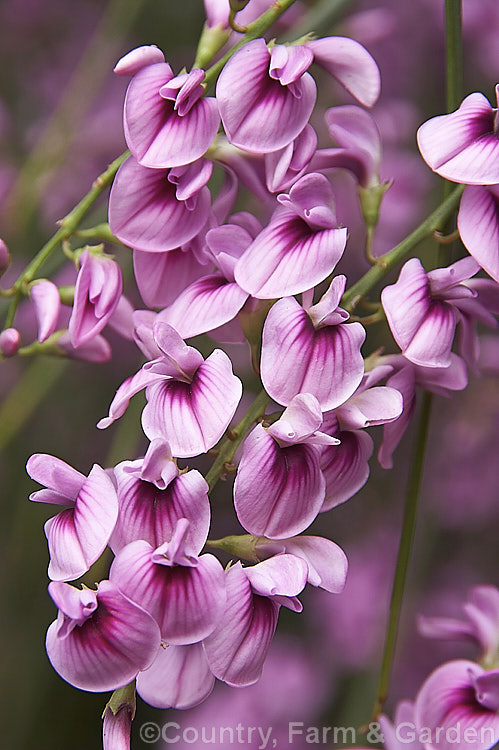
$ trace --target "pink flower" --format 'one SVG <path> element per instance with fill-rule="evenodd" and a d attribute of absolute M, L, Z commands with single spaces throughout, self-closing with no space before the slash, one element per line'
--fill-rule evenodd
<path fill-rule="evenodd" d="M 259 679 L 268 650 L 276 628 L 280 606 L 283 605 L 295 611 L 301 611 L 302 607 L 296 597 L 305 586 L 307 575 L 307 565 L 303 560 L 293 555 L 282 554 L 273 557 L 255 566 L 243 568 L 239 561 L 226 571 L 227 589 L 227 602 L 218 628 L 203 642 L 210 669 L 217 678 L 232 686 L 239 687 L 253 684 Z"/>
<path fill-rule="evenodd" d="M 147 404 L 142 415 L 143 429 L 151 441 L 156 438 L 167 439 L 176 457 L 188 457 L 204 453 L 214 446 L 222 436 L 234 414 L 242 394 L 242 382 L 233 374 L 230 358 L 221 350 L 217 349 L 205 360 L 197 350 L 187 346 L 175 330 L 158 320 L 152 330 L 153 336 L 149 346 L 160 356 L 145 364 L 140 371 L 125 381 L 119 388 L 110 406 L 109 415 L 97 424 L 102 429 L 107 427 L 124 413 L 132 396 L 146 387 Z"/>
<path fill-rule="evenodd" d="M 121 594 L 111 581 L 101 581 L 96 592 L 89 589 L 78 590 L 66 583 L 56 582 L 49 583 L 49 592 L 59 610 L 58 619 L 48 628 L 46 640 L 47 653 L 54 669 L 68 682 L 79 689 L 95 692 L 103 692 L 122 687 L 134 679 L 138 672 L 151 664 L 160 646 L 160 635 L 158 627 L 150 615 Z"/>
<path fill-rule="evenodd" d="M 381 298 L 391 331 L 404 356 L 415 364 L 425 367 L 448 367 L 451 363 L 451 349 L 457 324 L 460 323 L 465 329 L 470 327 L 472 317 L 481 317 L 486 312 L 479 302 L 471 308 L 467 301 L 478 295 L 465 282 L 479 271 L 478 264 L 471 258 L 463 258 L 447 268 L 438 269 L 426 273 L 418 258 L 412 258 L 403 266 L 396 284 L 384 288 Z M 465 330 L 465 335 L 472 333 Z"/>
<path fill-rule="evenodd" d="M 106 472 L 95 463 L 87 478 L 58 458 L 44 454 L 34 454 L 27 462 L 27 471 L 30 477 L 47 488 L 31 493 L 30 500 L 68 507 L 46 522 L 45 529 L 51 558 L 48 573 L 51 579 L 61 581 L 74 580 L 82 576 L 101 555 L 108 543 L 118 517 L 118 501 L 113 483 Z"/>
<path fill-rule="evenodd" d="M 458 110 L 450 114 L 436 117 L 423 124 L 418 131 L 418 144 L 423 158 L 433 170 L 446 179 L 471 185 L 491 185 L 499 183 L 499 139 L 497 129 L 497 108 L 493 109 L 487 99 L 480 93 L 473 93 L 465 98 Z M 496 87 L 496 95 L 499 99 L 499 83 Z"/>
<path fill-rule="evenodd" d="M 175 645 L 185 645 L 199 642 L 212 633 L 222 615 L 225 603 L 225 577 L 221 563 L 211 554 L 198 555 L 206 540 L 199 541 L 189 534 L 190 521 L 181 518 L 177 522 L 168 540 L 156 548 L 142 540 L 131 542 L 118 553 L 111 567 L 110 578 L 118 587 L 122 594 L 151 614 L 159 625 L 162 639 L 167 643 Z"/>
<path fill-rule="evenodd" d="M 443 664 L 431 673 L 420 689 L 415 701 L 415 722 L 422 735 L 426 729 L 427 735 L 424 745 L 427 750 L 450 750 L 457 744 L 477 750 L 486 750 L 494 746 L 499 740 L 499 670 L 486 671 L 476 663 L 465 660 L 456 660 Z"/>
<path fill-rule="evenodd" d="M 81 255 L 80 268 L 75 287 L 73 308 L 68 327 L 72 345 L 76 348 L 89 343 L 108 323 L 117 307 L 121 296 L 123 284 L 121 270 L 118 264 L 109 256 L 92 254 L 88 249 Z"/>
<path fill-rule="evenodd" d="M 138 250 L 160 253 L 177 248 L 193 239 L 205 225 L 209 215 L 211 199 L 209 190 L 206 186 L 212 174 L 212 163 L 202 159 L 188 165 L 169 169 L 149 169 L 141 165 L 131 156 L 119 168 L 111 190 L 109 202 L 109 221 L 112 232 L 124 243 Z"/>
<path fill-rule="evenodd" d="M 299 394 L 293 398 L 279 420 L 267 428 L 257 425 L 246 439 L 234 486 L 234 504 L 240 524 L 253 535 L 280 539 L 300 533 L 310 525 L 319 512 L 325 498 L 325 481 L 320 468 L 320 446 L 337 444 L 338 440 L 319 431 L 322 424 L 322 414 L 316 398 L 310 394 Z"/>
<path fill-rule="evenodd" d="M 280 194 L 277 199 L 282 205 L 274 214 L 268 226 L 261 231 L 239 260 L 235 268 L 235 281 L 246 291 L 256 298 L 269 299 L 293 295 L 311 289 L 330 275 L 343 254 L 347 238 L 347 229 L 338 227 L 334 207 L 334 199 L 331 186 L 324 175 L 314 173 L 303 176 L 295 183 L 288 194 Z"/>
<path fill-rule="evenodd" d="M 178 467 L 172 458 L 169 444 L 159 438 L 151 442 L 143 459 L 122 462 L 115 467 L 119 508 L 118 518 L 111 540 L 110 545 L 115 553 L 131 542 L 140 539 L 147 541 L 155 548 L 159 546 L 170 539 L 179 519 L 184 518 L 189 520 L 188 536 L 191 544 L 201 549 L 207 537 L 210 523 L 210 508 L 207 494 L 208 486 L 201 474 L 194 469 L 180 474 Z"/>
<path fill-rule="evenodd" d="M 316 397 L 323 411 L 335 408 L 348 399 L 360 384 L 364 371 L 364 361 L 360 350 L 365 338 L 365 331 L 359 323 L 346 323 L 349 315 L 338 306 L 346 284 L 346 276 L 338 276 L 332 282 L 329 288 L 319 302 L 313 305 L 312 294 L 303 295 L 304 300 L 303 307 L 292 297 L 281 298 L 271 309 L 264 324 L 262 340 L 261 373 L 262 381 L 269 395 L 280 404 L 286 405 L 299 393 L 311 393 Z"/>
<path fill-rule="evenodd" d="M 129 83 L 124 106 L 124 127 L 127 144 L 132 154 L 140 164 L 146 167 L 161 168 L 177 167 L 191 163 L 203 156 L 215 137 L 220 121 L 216 100 L 211 97 L 205 97 L 202 82 L 205 76 L 204 71 L 196 69 L 175 77 L 170 66 L 163 61 L 141 67 Z"/>

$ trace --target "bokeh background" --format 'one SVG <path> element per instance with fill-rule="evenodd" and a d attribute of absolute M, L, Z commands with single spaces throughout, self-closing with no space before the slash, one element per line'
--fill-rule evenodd
<path fill-rule="evenodd" d="M 125 148 L 120 114 L 127 81 L 110 72 L 119 57 L 137 45 L 156 43 L 176 70 L 190 65 L 204 18 L 203 0 L 4 0 L 0 1 L 0 234 L 12 250 L 12 267 L 4 283 L 9 283 L 56 229 L 56 223 L 88 189 L 95 176 Z M 139 426 L 141 395 L 120 423 L 104 433 L 95 429 L 118 385 L 141 362 L 134 345 L 112 336 L 113 361 L 100 365 L 46 358 L 0 362 L 1 523 L 0 528 L 0 746 L 18 750 L 64 748 L 83 750 L 100 747 L 101 714 L 108 696 L 78 692 L 53 673 L 44 651 L 44 636 L 56 612 L 47 592 L 47 551 L 43 528 L 51 509 L 28 502 L 34 486 L 25 473 L 26 459 L 34 452 L 53 453 L 85 473 L 95 461 L 105 466 L 140 455 L 146 445 Z M 303 594 L 304 614 L 298 615 L 282 610 L 278 632 L 260 684 L 239 691 L 220 684 L 206 703 L 190 712 L 158 712 L 139 702 L 133 737 L 136 749 L 142 747 L 137 728 L 146 721 L 177 721 L 183 726 L 270 725 L 286 748 L 288 721 L 303 721 L 307 725 L 359 726 L 369 720 L 386 621 L 412 438 L 409 430 L 391 472 L 380 470 L 373 456 L 370 482 L 352 500 L 317 519 L 310 532 L 325 534 L 345 548 L 351 564 L 346 591 L 337 597 L 312 589 Z M 482 346 L 482 378 L 471 377 L 469 389 L 447 400 L 435 399 L 417 535 L 388 706 L 389 713 L 399 698 L 412 698 L 429 670 L 447 658 L 473 654 L 455 645 L 427 642 L 416 633 L 416 613 L 455 615 L 470 585 L 498 582 L 497 547 L 499 512 L 499 407 L 497 339 L 487 333 Z M 395 179 L 384 204 L 375 249 L 383 253 L 409 232 L 440 198 L 442 186 L 417 155 L 414 132 L 422 121 L 445 110 L 443 0 L 420 0 L 416 3 L 393 0 L 330 1 L 301 3 L 295 16 L 303 31 L 312 20 L 319 34 L 347 34 L 366 45 L 381 66 L 383 93 L 374 111 L 384 139 L 383 177 Z M 465 42 L 465 93 L 480 89 L 493 102 L 493 86 L 499 78 L 499 3 L 495 0 L 464 0 Z M 362 228 L 350 179 L 340 174 L 334 177 L 339 217 L 352 231 L 344 269 L 353 280 L 367 269 L 361 256 Z M 215 536 L 238 531 L 228 487 L 221 485 L 214 494 Z M 325 78 L 318 78 L 323 109 L 349 100 Z M 27 344 L 35 332 L 29 303 L 22 304 L 16 321 Z M 130 277 L 130 250 L 120 247 L 116 256 L 129 275 L 127 295 L 139 307 L 141 301 Z M 246 350 L 232 350 L 238 373 L 253 387 Z M 392 339 L 381 327 L 370 332 L 369 351 L 382 345 L 395 352 Z M 66 281 L 63 255 L 56 255 L 43 274 Z M 104 199 L 87 219 L 88 227 L 107 217 Z M 429 241 L 423 252 L 430 258 L 436 247 Z M 89 580 L 103 575 L 105 560 Z"/>

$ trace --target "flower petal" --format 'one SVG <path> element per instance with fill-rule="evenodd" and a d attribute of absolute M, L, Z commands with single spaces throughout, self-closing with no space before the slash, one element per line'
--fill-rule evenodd
<path fill-rule="evenodd" d="M 262 597 L 252 593 L 250 584 L 239 561 L 226 572 L 227 584 L 227 601 L 224 613 L 217 628 L 204 642 L 204 646 L 210 669 L 217 678 L 234 687 L 240 687 L 253 684 L 259 679 L 268 650 L 277 625 L 279 604 L 266 597 Z"/>
<path fill-rule="evenodd" d="M 234 504 L 239 521 L 248 532 L 255 535 L 278 539 L 300 533 L 310 525 L 317 515 L 324 499 L 325 483 L 319 467 L 319 452 L 315 446 L 302 444 L 281 448 L 262 426 L 258 424 L 246 439 L 234 486 Z"/>
<path fill-rule="evenodd" d="M 341 442 L 338 446 L 325 447 L 322 451 L 320 461 L 320 466 L 326 481 L 326 488 L 325 499 L 320 512 L 327 511 L 349 499 L 365 485 L 369 475 L 369 465 L 368 461 L 373 451 L 373 440 L 367 433 L 357 430 L 355 431 L 342 431 L 337 434 Z"/>
<path fill-rule="evenodd" d="M 236 52 L 225 66 L 218 80 L 216 94 L 222 120 L 229 142 L 246 151 L 254 153 L 265 153 L 275 151 L 287 145 L 303 130 L 309 119 L 316 100 L 316 84 L 308 72 L 303 75 L 289 87 L 270 77 L 269 66 L 271 56 L 264 39 L 256 39 L 246 44 Z"/>
<path fill-rule="evenodd" d="M 380 92 L 380 73 L 376 62 L 363 46 L 357 42 L 346 37 L 327 37 L 307 42 L 306 46 L 314 53 L 314 62 L 324 68 L 334 77 L 364 106 L 371 107 L 376 103 Z"/>
<path fill-rule="evenodd" d="M 488 188 L 479 186 L 467 186 L 461 200 L 458 216 L 458 227 L 461 238 L 467 250 L 490 276 L 499 284 L 499 185 L 493 185 Z"/>
<path fill-rule="evenodd" d="M 177 248 L 163 253 L 154 253 L 135 250 L 133 254 L 134 274 L 142 299 L 148 307 L 165 307 L 171 304 L 182 290 L 194 281 L 206 273 L 207 266 L 200 263 L 191 251 Z"/>
<path fill-rule="evenodd" d="M 199 704 L 208 697 L 214 686 L 215 679 L 208 665 L 205 653 L 201 643 L 182 646 L 175 646 L 171 645 L 160 649 L 154 662 L 147 670 L 140 672 L 137 678 L 137 692 L 144 701 L 157 708 L 164 708 L 187 709 Z"/>
<path fill-rule="evenodd" d="M 235 283 L 228 282 L 222 274 L 211 274 L 194 282 L 182 292 L 171 305 L 159 314 L 159 319 L 174 327 L 183 338 L 189 338 L 210 331 L 233 320 L 244 304 L 249 295 Z"/>
<path fill-rule="evenodd" d="M 146 394 L 148 402 L 142 414 L 142 423 L 144 431 L 151 440 L 158 437 L 166 438 L 170 443 L 173 454 L 178 457 L 190 457 L 205 453 L 217 443 L 232 419 L 242 394 L 242 383 L 233 373 L 230 360 L 224 352 L 217 349 L 203 362 L 194 374 L 191 384 L 172 380 L 165 380 L 149 387 Z"/>
<path fill-rule="evenodd" d="M 57 326 L 60 308 L 60 299 L 58 287 L 52 282 L 47 280 L 43 280 L 31 286 L 30 295 L 35 309 L 35 313 L 38 325 L 38 340 L 41 344 L 54 332 Z"/>
<path fill-rule="evenodd" d="M 177 522 L 180 518 L 187 518 L 190 522 L 188 531 L 189 545 L 196 553 L 200 552 L 207 538 L 210 522 L 210 508 L 207 494 L 208 486 L 200 473 L 194 469 L 177 477 L 164 489 L 160 490 L 153 484 L 139 479 L 137 475 L 126 470 L 130 467 L 130 462 L 123 462 L 114 469 L 118 485 L 119 517 L 111 541 L 112 550 L 117 552 L 129 543 L 137 539 L 145 540 L 155 548 L 171 539 Z"/>
<path fill-rule="evenodd" d="M 212 98 L 203 98 L 197 101 L 188 112 L 181 116 L 175 110 L 174 103 L 160 96 L 160 89 L 172 79 L 173 73 L 167 62 L 145 66 L 135 75 L 128 87 L 124 107 L 124 123 L 126 140 L 132 154 L 143 166 L 155 168 L 175 167 L 191 163 L 202 156 L 210 146 L 217 132 L 220 120 L 216 100 Z"/>
<path fill-rule="evenodd" d="M 423 684 L 415 701 L 415 723 L 418 728 L 427 727 L 432 731 L 433 741 L 424 744 L 429 749 L 451 750 L 456 745 L 454 737 L 458 731 L 462 738 L 466 736 L 465 746 L 476 750 L 485 750 L 495 745 L 499 738 L 499 715 L 480 705 L 476 699 L 472 678 L 483 674 L 484 670 L 474 662 L 463 660 L 455 660 L 444 664 L 433 671 Z M 436 729 L 442 727 L 438 741 L 436 739 Z"/>
<path fill-rule="evenodd" d="M 134 158 L 130 156 L 119 168 L 111 190 L 109 202 L 109 221 L 111 230 L 123 243 L 136 249 L 151 252 L 162 252 L 177 248 L 197 235 L 206 223 L 210 208 L 210 191 L 204 186 L 193 201 L 181 201 L 176 198 L 176 186 L 168 180 L 169 170 L 149 169 L 138 164 Z"/>
<path fill-rule="evenodd" d="M 129 683 L 141 669 L 147 668 L 152 662 L 160 644 L 159 628 L 150 616 L 123 596 L 110 581 L 101 581 L 98 590 L 98 608 L 92 617 L 88 618 L 82 626 L 73 628 L 67 637 L 62 638 L 57 636 L 57 620 L 49 627 L 46 640 L 47 653 L 54 668 L 65 680 L 77 688 L 93 692 L 102 692 L 116 689 Z"/>
<path fill-rule="evenodd" d="M 271 309 L 264 325 L 262 341 L 261 372 L 262 381 L 269 395 L 279 403 L 285 405 L 298 393 L 310 393 L 316 397 L 323 411 L 333 409 L 346 401 L 355 391 L 361 382 L 364 370 L 364 363 L 360 350 L 365 337 L 365 331 L 360 323 L 344 324 L 315 329 L 309 316 L 293 298 L 286 298 L 278 301 Z"/>
<path fill-rule="evenodd" d="M 485 97 L 479 93 L 473 93 L 464 99 L 458 110 L 452 113 L 435 117 L 421 125 L 417 135 L 419 148 L 424 159 L 435 172 L 449 180 L 469 184 L 499 184 L 499 140 L 494 132 L 494 111 Z"/>
<path fill-rule="evenodd" d="M 153 562 L 153 548 L 146 541 L 138 540 L 128 545 L 120 551 L 111 565 L 110 577 L 123 594 L 150 613 L 159 625 L 162 637 L 166 642 L 176 645 L 183 645 L 197 642 L 208 636 L 213 631 L 221 616 L 225 605 L 225 577 L 223 569 L 218 560 L 212 555 L 202 555 L 194 566 L 164 565 Z"/>

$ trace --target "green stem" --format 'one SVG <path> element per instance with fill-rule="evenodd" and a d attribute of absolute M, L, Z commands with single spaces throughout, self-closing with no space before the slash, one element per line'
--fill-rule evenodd
<path fill-rule="evenodd" d="M 262 389 L 237 426 L 232 430 L 230 438 L 225 438 L 221 445 L 216 459 L 205 477 L 211 492 L 220 478 L 226 471 L 226 465 L 230 463 L 234 457 L 237 449 L 243 440 L 250 428 L 260 417 L 264 416 L 265 409 L 270 400 L 266 392 Z"/>
<path fill-rule="evenodd" d="M 422 399 L 420 418 L 415 443 L 415 448 L 409 474 L 401 535 L 390 604 L 388 629 L 386 635 L 376 701 L 372 717 L 376 720 L 382 710 L 387 694 L 392 664 L 396 643 L 400 614 L 416 525 L 417 508 L 424 466 L 425 453 L 428 434 L 432 400 L 432 394 L 425 392 Z"/>
<path fill-rule="evenodd" d="M 366 294 L 396 265 L 401 261 L 423 240 L 430 235 L 437 229 L 441 228 L 443 222 L 450 216 L 457 206 L 465 186 L 459 184 L 447 199 L 443 201 L 441 205 L 406 238 L 388 253 L 379 257 L 376 265 L 372 268 L 343 295 L 341 306 L 351 312 L 356 306 L 361 298 Z"/>
<path fill-rule="evenodd" d="M 447 112 L 452 112 L 458 108 L 462 100 L 463 88 L 463 56 L 462 33 L 462 0 L 445 0 L 446 53 L 446 94 Z"/>
<path fill-rule="evenodd" d="M 16 310 L 22 295 L 21 287 L 28 284 L 34 279 L 37 272 L 48 259 L 60 243 L 70 237 L 77 228 L 89 209 L 112 181 L 119 167 L 128 156 L 130 152 L 125 152 L 112 162 L 109 166 L 94 182 L 91 189 L 77 205 L 60 221 L 61 227 L 41 249 L 18 278 L 14 285 L 16 292 L 9 308 L 4 327 L 7 328 L 12 326 Z"/>
<path fill-rule="evenodd" d="M 232 55 L 248 42 L 260 37 L 265 33 L 268 29 L 296 0 L 276 0 L 268 10 L 252 23 L 248 25 L 247 30 L 243 38 L 235 45 L 218 61 L 207 70 L 205 79 L 203 83 L 208 87 L 215 83 L 220 73 Z"/>
<path fill-rule="evenodd" d="M 89 228 L 75 231 L 72 236 L 87 239 L 98 239 L 102 241 L 120 245 L 122 244 L 118 238 L 111 232 L 108 222 L 104 222 Z"/>

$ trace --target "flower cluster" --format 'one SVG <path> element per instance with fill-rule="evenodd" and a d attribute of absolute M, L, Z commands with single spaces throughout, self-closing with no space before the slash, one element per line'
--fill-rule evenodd
<path fill-rule="evenodd" d="M 481 94 L 468 95 L 458 111 L 426 122 L 418 132 L 419 149 L 428 166 L 446 179 L 466 185 L 459 210 L 457 229 L 470 256 L 427 270 L 417 256 L 405 261 L 395 282 L 383 288 L 374 316 L 357 317 L 352 314 L 371 287 L 347 284 L 359 253 L 338 207 L 331 174 L 347 173 L 355 185 L 367 237 L 367 257 L 383 275 L 394 264 L 391 252 L 373 258 L 370 243 L 390 180 L 381 179 L 382 134 L 370 109 L 381 91 L 378 64 L 361 44 L 347 37 L 301 38 L 285 45 L 248 35 L 227 50 L 225 66 L 204 62 L 175 73 L 158 46 L 141 46 L 118 61 L 114 73 L 129 77 L 122 122 L 128 149 L 114 175 L 105 237 L 132 249 L 134 279 L 144 307 L 136 310 L 123 294 L 123 273 L 102 244 L 66 251 L 78 269 L 72 287 L 44 279 L 24 279 L 37 323 L 37 346 L 96 362 L 111 358 L 111 347 L 101 333 L 110 325 L 139 350 L 145 362 L 123 380 L 97 428 L 106 429 L 123 416 L 136 393 L 146 392 L 140 423 L 148 445 L 143 455 L 104 469 L 96 463 L 86 476 L 55 456 L 35 453 L 27 463 L 28 475 L 42 486 L 30 500 L 64 507 L 44 525 L 49 547 L 49 592 L 59 612 L 47 631 L 46 649 L 54 669 L 71 685 L 92 692 L 119 690 L 134 682 L 139 695 L 153 707 L 186 709 L 206 700 L 217 680 L 237 688 L 259 681 L 282 606 L 300 613 L 299 596 L 307 584 L 339 595 L 347 577 L 347 556 L 333 540 L 305 533 L 318 517 L 353 497 L 367 483 L 374 446 L 371 428 L 383 425 L 378 448 L 379 465 L 391 469 L 394 453 L 414 414 L 417 388 L 444 396 L 467 387 L 468 371 L 479 373 L 479 325 L 494 327 L 499 309 L 499 115 Z M 483 648 L 482 662 L 455 661 L 438 668 L 423 685 L 413 707 L 403 704 L 397 718 L 414 715 L 417 726 L 438 726 L 461 713 L 470 727 L 485 723 L 498 733 L 497 589 L 475 588 L 464 622 L 421 620 L 426 635 L 475 638 Z M 213 539 L 210 494 L 217 482 L 233 474 L 234 514 L 245 533 Z M 216 55 L 239 29 L 226 1 L 207 3 L 206 33 L 220 35 Z M 334 78 L 358 103 L 336 106 L 317 117 L 317 79 Z M 388 355 L 372 346 L 366 330 L 373 318 L 386 321 L 399 350 Z M 112 554 L 109 573 L 94 589 L 73 585 L 97 563 L 100 571 Z M 10 325 L 0 335 L 1 356 L 14 356 L 20 347 L 20 332 Z M 130 730 L 127 722 L 107 710 L 104 725 L 104 738 Z M 259 17 L 251 2 L 237 16 L 247 24 Z M 232 353 L 238 343 L 246 348 L 248 368 Z M 263 389 L 251 404 L 251 382 L 256 376 Z M 8 251 L 0 240 L 0 266 L 8 265 Z M 190 341 L 208 333 L 211 344 Z M 215 551 L 231 558 L 225 569 Z M 216 457 L 207 473 L 207 455 Z"/>

